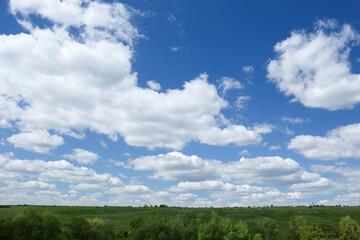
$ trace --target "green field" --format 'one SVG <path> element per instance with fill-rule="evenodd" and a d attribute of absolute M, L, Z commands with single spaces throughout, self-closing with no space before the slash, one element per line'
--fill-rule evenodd
<path fill-rule="evenodd" d="M 235 222 L 241 220 L 247 223 L 250 228 L 256 227 L 258 223 L 267 218 L 275 220 L 279 225 L 279 230 L 281 239 L 286 239 L 289 221 L 296 216 L 302 216 L 306 219 L 308 224 L 315 225 L 331 231 L 337 231 L 341 217 L 348 215 L 353 219 L 360 223 L 360 207 L 281 207 L 234 208 L 190 208 L 168 207 L 161 207 L 154 208 L 146 207 L 91 207 L 69 206 L 2 206 L 0 209 L 0 217 L 5 217 L 7 216 L 14 217 L 26 209 L 33 209 L 40 213 L 47 211 L 57 216 L 63 222 L 69 222 L 71 218 L 76 216 L 88 219 L 98 218 L 114 227 L 115 232 L 122 230 L 129 230 L 129 223 L 131 219 L 140 216 L 144 217 L 158 215 L 165 215 L 176 218 L 186 211 L 191 211 L 197 214 L 202 213 L 207 213 L 211 214 L 212 211 L 216 212 L 220 217 L 229 219 Z"/>

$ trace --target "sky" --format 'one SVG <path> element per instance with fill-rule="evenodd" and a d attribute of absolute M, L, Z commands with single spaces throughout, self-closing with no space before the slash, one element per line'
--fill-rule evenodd
<path fill-rule="evenodd" d="M 218 207 L 321 204 L 328 205 L 360 205 L 360 47 L 360 1 L 286 1 L 280 0 L 230 1 L 128 0 L 121 1 L 105 0 L 7 0 L 0 2 L 0 204 L 91 205 L 136 206 L 165 204 L 172 206 L 201 207 Z"/>

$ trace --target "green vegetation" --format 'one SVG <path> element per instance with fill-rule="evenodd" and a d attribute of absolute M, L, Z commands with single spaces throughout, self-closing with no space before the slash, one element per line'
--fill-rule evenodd
<path fill-rule="evenodd" d="M 225 240 L 250 240 L 285 239 L 302 240 L 313 239 L 317 240 L 326 239 L 360 239 L 360 228 L 358 224 L 360 217 L 360 207 L 326 207 L 322 206 L 302 207 L 217 208 L 187 208 L 169 207 L 162 205 L 158 207 L 147 206 L 141 207 L 70 207 L 48 206 L 0 206 L 0 239 L 25 239 L 29 240 L 56 239 L 62 240 L 71 239 L 109 240 L 116 239 L 136 239 L 159 240 L 163 239 L 210 240 L 220 239 Z"/>

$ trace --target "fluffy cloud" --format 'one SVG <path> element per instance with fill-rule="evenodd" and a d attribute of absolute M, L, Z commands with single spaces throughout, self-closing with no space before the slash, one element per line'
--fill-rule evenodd
<path fill-rule="evenodd" d="M 98 154 L 82 149 L 78 149 L 78 148 L 73 150 L 73 154 L 64 154 L 63 157 L 67 159 L 74 160 L 81 164 L 92 164 L 96 162 L 99 158 Z"/>
<path fill-rule="evenodd" d="M 194 155 L 192 156 L 187 156 L 179 152 L 171 152 L 167 154 L 162 154 L 155 156 L 145 156 L 134 159 L 129 161 L 129 164 L 133 165 L 135 170 L 150 170 L 155 172 L 153 178 L 161 178 L 165 180 L 196 181 L 200 181 L 210 179 L 218 178 L 221 176 L 217 171 L 218 166 L 221 164 L 219 161 L 205 161 Z"/>
<path fill-rule="evenodd" d="M 108 135 L 113 141 L 121 135 L 129 146 L 144 146 L 150 149 L 157 148 L 182 149 L 187 142 L 198 141 L 205 144 L 222 145 L 233 143 L 239 146 L 261 142 L 261 135 L 271 132 L 271 126 L 261 125 L 250 128 L 241 125 L 223 124 L 219 122 L 222 109 L 229 105 L 218 94 L 215 86 L 207 82 L 207 75 L 203 74 L 193 80 L 184 83 L 183 89 L 168 90 L 162 93 L 146 88 L 140 88 L 137 84 L 137 74 L 131 70 L 134 51 L 132 42 L 140 37 L 130 18 L 138 12 L 120 3 L 109 4 L 98 1 L 70 0 L 32 1 L 10 0 L 10 10 L 17 19 L 30 32 L 13 35 L 0 35 L 0 117 L 0 126 L 15 126 L 27 132 L 39 129 L 52 130 L 59 134 L 67 134 L 71 136 L 80 136 L 86 130 Z M 36 26 L 33 15 L 51 21 L 48 27 Z M 224 85 L 224 89 L 241 87 L 238 82 L 231 80 L 228 84 Z"/>
<path fill-rule="evenodd" d="M 329 179 L 325 178 L 321 178 L 317 181 L 305 183 L 301 183 L 293 184 L 293 185 L 289 187 L 289 189 L 297 192 L 301 192 L 304 195 L 308 195 L 312 196 L 319 195 L 325 195 L 333 193 L 336 189 L 336 183 L 333 181 Z"/>
<path fill-rule="evenodd" d="M 311 169 L 320 173 L 334 173 L 339 175 L 342 176 L 335 179 L 334 184 L 336 185 L 337 189 L 347 191 L 347 192 L 358 191 L 360 190 L 360 168 L 358 167 L 342 167 L 330 165 L 313 165 L 312 164 Z"/>
<path fill-rule="evenodd" d="M 351 46 L 355 44 L 359 43 L 360 37 L 349 25 L 338 26 L 332 21 L 319 21 L 314 32 L 308 33 L 305 31 L 296 31 L 292 32 L 290 37 L 283 41 L 276 44 L 274 50 L 279 56 L 270 62 L 267 67 L 268 73 L 267 77 L 276 84 L 280 91 L 285 93 L 288 96 L 294 96 L 293 101 L 301 102 L 305 107 L 322 108 L 330 110 L 347 109 L 351 108 L 356 104 L 360 102 L 360 75 L 351 73 L 351 66 L 348 60 Z"/>
<path fill-rule="evenodd" d="M 227 181 L 232 180 L 248 183 L 277 184 L 289 184 L 305 182 L 311 182 L 319 180 L 320 176 L 315 173 L 310 173 L 302 169 L 298 163 L 291 159 L 284 159 L 280 157 L 268 157 L 246 158 L 242 158 L 238 161 L 224 163 L 220 161 L 212 160 L 204 160 L 196 156 L 187 156 L 178 152 L 171 152 L 167 154 L 162 154 L 155 156 L 143 156 L 129 161 L 135 170 L 147 170 L 155 172 L 152 178 L 160 178 L 166 180 L 174 180 L 195 182 L 197 181 L 212 185 L 221 184 L 218 182 L 206 182 L 206 180 L 222 179 Z"/>
<path fill-rule="evenodd" d="M 249 73 L 253 73 L 254 71 L 254 67 L 250 65 L 246 66 L 243 66 L 242 70 L 244 71 L 242 72 Z"/>
<path fill-rule="evenodd" d="M 360 124 L 350 124 L 352 125 L 342 126 L 332 130 L 327 133 L 325 137 L 307 135 L 303 135 L 297 136 L 293 138 L 288 146 L 288 148 L 296 151 L 308 158 L 314 159 L 327 160 L 333 160 L 341 158 L 360 158 Z"/>
<path fill-rule="evenodd" d="M 219 86 L 222 90 L 223 94 L 225 94 L 228 90 L 233 89 L 239 89 L 243 88 L 242 83 L 233 78 L 227 77 L 222 77 L 220 81 L 220 85 Z"/>
<path fill-rule="evenodd" d="M 293 118 L 287 117 L 282 117 L 281 120 L 285 122 L 288 122 L 294 124 L 301 124 L 305 122 L 307 122 L 310 120 L 305 120 L 301 118 L 297 117 Z"/>
<path fill-rule="evenodd" d="M 55 134 L 51 135 L 48 131 L 44 130 L 34 130 L 36 131 L 26 132 L 22 132 L 11 136 L 11 137 L 7 138 L 7 141 L 13 144 L 14 144 L 15 148 L 22 148 L 31 151 L 39 153 L 47 153 L 51 150 L 56 148 L 64 143 L 64 141 L 62 137 Z"/>
<path fill-rule="evenodd" d="M 16 16 L 19 23 L 30 30 L 33 28 L 33 24 L 29 19 L 30 14 L 36 14 L 52 22 L 66 26 L 82 27 L 86 28 L 84 32 L 82 32 L 82 37 L 90 37 L 95 39 L 99 38 L 103 39 L 112 38 L 118 38 L 129 43 L 133 42 L 133 39 L 139 36 L 137 29 L 132 26 L 129 22 L 132 16 L 134 10 L 125 5 L 120 3 L 108 4 L 104 4 L 99 1 L 89 0 L 91 1 L 83 0 L 37 0 L 33 1 L 15 0 L 10 0 L 10 11 Z"/>
<path fill-rule="evenodd" d="M 148 80 L 150 81 L 147 81 L 147 85 L 148 85 L 150 89 L 157 91 L 161 90 L 161 88 L 160 84 L 152 80 Z"/>
<path fill-rule="evenodd" d="M 260 187 L 245 185 L 236 185 L 229 183 L 223 183 L 222 181 L 208 180 L 210 181 L 192 182 L 181 182 L 176 185 L 177 186 L 172 186 L 169 190 L 169 191 L 178 192 L 201 191 L 234 191 L 238 193 L 253 192 L 257 192 L 262 191 L 265 189 L 261 187 Z"/>
<path fill-rule="evenodd" d="M 234 180 L 249 183 L 276 184 L 292 184 L 302 182 L 312 182 L 317 180 L 321 177 L 318 174 L 305 171 L 299 164 L 299 163 L 289 158 L 286 159 L 276 156 L 272 157 L 266 157 L 246 158 L 242 157 L 239 161 L 230 162 L 225 164 L 221 171 L 223 178 L 227 180 L 234 179 Z"/>
<path fill-rule="evenodd" d="M 0 155 L 0 175 L 1 179 L 5 179 L 7 181 L 14 181 L 17 179 L 22 179 L 26 176 L 32 179 L 32 181 L 49 182 L 60 182 L 76 184 L 82 184 L 77 187 L 78 190 L 83 186 L 90 186 L 91 184 L 100 185 L 105 189 L 110 187 L 123 186 L 123 182 L 119 178 L 115 177 L 108 173 L 98 174 L 92 169 L 84 167 L 76 167 L 70 163 L 64 160 L 54 161 L 32 160 L 26 160 L 14 159 L 10 153 L 5 155 Z"/>

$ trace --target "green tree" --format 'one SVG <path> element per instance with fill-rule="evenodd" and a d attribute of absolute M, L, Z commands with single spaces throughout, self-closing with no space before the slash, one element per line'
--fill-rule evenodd
<path fill-rule="evenodd" d="M 42 240 L 43 238 L 43 221 L 41 216 L 33 210 L 26 210 L 19 216 L 15 219 L 14 224 L 14 231 L 15 239 L 20 240 Z"/>
<path fill-rule="evenodd" d="M 14 238 L 14 223 L 12 218 L 10 217 L 6 217 L 4 218 L 0 218 L 0 240 L 13 240 Z"/>
<path fill-rule="evenodd" d="M 322 228 L 315 226 L 315 227 L 311 225 L 305 225 L 300 228 L 300 240 L 326 240 L 325 236 L 325 232 L 322 229 Z"/>
<path fill-rule="evenodd" d="M 181 239 L 186 240 L 197 240 L 198 225 L 197 216 L 197 215 L 189 211 L 186 211 L 181 217 Z"/>
<path fill-rule="evenodd" d="M 356 221 L 351 218 L 350 216 L 345 216 L 347 217 L 342 217 L 340 220 L 340 239 L 343 240 L 359 240 L 360 238 L 360 228 Z"/>
<path fill-rule="evenodd" d="M 252 240 L 263 240 L 262 235 L 260 233 L 256 233 L 253 237 Z"/>
<path fill-rule="evenodd" d="M 75 217 L 71 219 L 71 220 L 69 228 L 70 228 L 70 234 L 72 238 L 73 239 L 82 240 L 86 240 L 90 239 L 91 233 L 91 226 L 89 222 L 85 219 L 80 217 Z"/>
<path fill-rule="evenodd" d="M 115 239 L 115 235 L 113 229 L 107 224 L 106 224 L 101 220 L 97 218 L 90 220 L 89 223 L 91 227 L 90 240 L 111 240 Z"/>
<path fill-rule="evenodd" d="M 223 228 L 223 222 L 214 211 L 211 216 L 211 218 L 209 222 L 201 224 L 199 227 L 198 235 L 198 239 L 201 240 L 223 240 L 226 234 L 226 229 Z"/>
<path fill-rule="evenodd" d="M 61 233 L 62 233 L 61 228 L 61 224 L 58 218 L 48 212 L 45 212 L 42 216 L 43 237 L 44 240 L 49 239 L 56 240 L 60 239 Z"/>
<path fill-rule="evenodd" d="M 295 240 L 300 240 L 300 231 L 301 227 L 302 227 L 306 225 L 306 220 L 301 216 L 296 216 L 296 217 L 290 220 L 289 225 L 289 230 L 288 239 Z"/>
<path fill-rule="evenodd" d="M 261 223 L 261 229 L 262 235 L 265 240 L 275 240 L 279 238 L 278 231 L 278 225 L 275 221 L 271 219 L 267 219 Z"/>
<path fill-rule="evenodd" d="M 224 239 L 227 240 L 245 240 L 249 239 L 249 232 L 247 224 L 241 221 L 234 225 L 229 226 L 231 227 L 226 228 L 227 232 L 227 233 Z"/>

